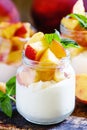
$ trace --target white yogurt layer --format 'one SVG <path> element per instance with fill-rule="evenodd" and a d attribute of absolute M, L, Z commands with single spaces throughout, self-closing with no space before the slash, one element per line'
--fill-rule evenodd
<path fill-rule="evenodd" d="M 0 63 L 0 82 L 5 82 L 9 80 L 12 76 L 16 75 L 17 67 L 13 65 L 9 65 L 2 63 Z"/>
<path fill-rule="evenodd" d="M 27 87 L 19 84 L 20 83 L 16 82 L 16 103 L 17 109 L 21 115 L 22 114 L 26 119 L 30 120 L 31 116 L 34 119 L 38 120 L 43 119 L 43 120 L 48 119 L 48 120 L 56 118 L 63 116 L 68 113 L 69 113 L 74 109 L 75 101 L 75 76 L 72 71 L 72 74 L 70 78 L 63 80 L 57 83 L 58 82 L 52 81 L 45 81 L 47 82 L 40 81 L 36 83 L 33 83 Z"/>
<path fill-rule="evenodd" d="M 72 66 L 74 67 L 76 74 L 87 73 L 87 51 L 85 51 L 81 53 L 73 58 L 72 59 Z"/>

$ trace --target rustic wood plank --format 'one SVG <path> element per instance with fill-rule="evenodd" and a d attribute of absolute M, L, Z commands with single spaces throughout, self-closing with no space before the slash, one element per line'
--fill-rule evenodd
<path fill-rule="evenodd" d="M 61 123 L 53 125 L 45 126 L 33 124 L 27 121 L 19 114 L 18 113 L 16 109 L 14 109 L 12 118 L 9 118 L 0 111 L 0 130 L 2 129 L 3 130 L 87 130 L 87 105 L 81 104 L 83 103 L 76 102 L 76 106 L 74 111 L 71 116 L 66 119 L 66 120 Z"/>

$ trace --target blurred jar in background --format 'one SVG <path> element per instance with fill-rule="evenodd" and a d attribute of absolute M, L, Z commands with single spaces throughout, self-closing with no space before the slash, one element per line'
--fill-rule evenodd
<path fill-rule="evenodd" d="M 32 3 L 32 15 L 36 28 L 41 31 L 46 32 L 52 32 L 55 30 L 53 29 L 57 29 L 59 30 L 60 21 L 62 17 L 70 13 L 72 9 L 72 7 L 76 1 L 77 0 L 33 0 Z"/>
<path fill-rule="evenodd" d="M 12 0 L 0 0 L 0 22 L 16 22 L 20 21 L 20 15 L 18 9 L 17 10 L 16 6 Z"/>

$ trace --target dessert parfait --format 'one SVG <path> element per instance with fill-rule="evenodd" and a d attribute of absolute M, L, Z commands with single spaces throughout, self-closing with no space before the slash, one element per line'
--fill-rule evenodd
<path fill-rule="evenodd" d="M 77 83 L 76 86 L 77 86 L 76 93 L 77 98 L 81 101 L 87 103 L 87 16 L 85 11 L 84 4 L 82 0 L 78 0 L 73 7 L 72 12 L 72 13 L 63 18 L 62 17 L 60 29 L 61 33 L 62 36 L 68 38 L 75 40 L 78 43 L 79 47 L 77 48 L 70 48 L 70 50 L 72 58 L 71 57 L 72 61 L 72 64 L 75 70 L 76 74 Z"/>
<path fill-rule="evenodd" d="M 66 47 L 70 45 L 65 42 L 64 43 L 64 39 L 62 39 L 57 31 L 54 32 L 56 33 L 48 34 L 43 34 L 42 32 L 38 32 L 34 34 L 26 44 L 25 43 L 23 54 L 23 64 L 18 68 L 16 78 L 16 106 L 19 113 L 27 120 L 34 123 L 39 124 L 47 125 L 50 124 L 54 124 L 62 121 L 72 113 L 74 109 L 75 105 L 75 74 L 70 62 L 69 54 L 65 48 Z"/>
<path fill-rule="evenodd" d="M 19 22 L 17 23 L 1 22 L 0 25 L 0 80 L 1 82 L 5 82 L 9 80 L 8 79 L 16 74 L 16 71 L 18 66 L 21 62 L 22 57 L 21 54 L 21 53 L 23 49 L 23 47 L 26 42 L 32 34 L 31 28 L 29 23 L 23 23 Z"/>

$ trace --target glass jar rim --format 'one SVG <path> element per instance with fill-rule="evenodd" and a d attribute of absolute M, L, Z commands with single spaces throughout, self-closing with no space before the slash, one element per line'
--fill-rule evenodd
<path fill-rule="evenodd" d="M 82 31 L 78 30 L 71 30 L 67 28 L 62 24 L 60 24 L 60 32 L 63 32 L 64 34 L 64 30 L 66 32 L 75 33 L 73 32 L 78 33 L 87 33 L 87 30 L 80 30 Z"/>
<path fill-rule="evenodd" d="M 22 55 L 23 63 L 28 66 L 29 64 L 29 66 L 33 66 L 38 67 L 36 66 L 40 67 L 43 67 L 44 66 L 44 62 L 35 61 L 30 59 L 25 56 L 25 52 L 23 50 Z M 68 62 L 70 59 L 70 52 L 67 50 L 66 49 L 67 56 L 60 59 L 59 60 L 60 62 L 59 63 L 54 65 L 55 64 L 46 63 L 45 66 L 46 64 L 45 68 L 54 68 L 58 66 L 59 69 L 61 66 L 62 65 L 65 63 L 69 63 Z"/>

